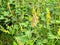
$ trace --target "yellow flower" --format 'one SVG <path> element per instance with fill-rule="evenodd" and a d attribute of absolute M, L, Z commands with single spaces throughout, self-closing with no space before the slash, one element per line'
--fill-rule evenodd
<path fill-rule="evenodd" d="M 38 13 L 37 13 L 35 8 L 33 6 L 32 12 L 32 16 L 33 14 L 31 22 L 32 27 L 35 27 L 39 21 L 38 18 Z"/>
<path fill-rule="evenodd" d="M 46 16 L 46 21 L 48 25 L 50 21 L 50 16 L 51 18 L 49 8 L 46 8 L 46 13 L 47 11 Z"/>
<path fill-rule="evenodd" d="M 58 35 L 60 35 L 60 27 L 58 30 Z"/>

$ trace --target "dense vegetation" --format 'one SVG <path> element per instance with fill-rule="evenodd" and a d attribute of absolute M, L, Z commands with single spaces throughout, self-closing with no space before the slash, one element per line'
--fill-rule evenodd
<path fill-rule="evenodd" d="M 0 45 L 60 45 L 60 0 L 0 0 Z"/>

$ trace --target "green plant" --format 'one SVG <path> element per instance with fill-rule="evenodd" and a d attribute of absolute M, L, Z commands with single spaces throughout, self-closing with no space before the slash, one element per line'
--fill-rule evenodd
<path fill-rule="evenodd" d="M 0 31 L 1 35 L 0 33 L 1 38 L 0 36 L 1 40 L 0 38 L 0 44 L 3 45 L 60 45 L 59 41 L 60 43 L 60 3 L 59 5 L 60 1 L 60 0 L 43 0 L 45 1 L 41 0 L 0 0 Z M 5 39 L 2 38 L 11 39 L 12 40 L 8 40 L 6 41 L 10 41 L 14 43 L 7 43 L 3 44 L 5 40 Z M 10 35 L 10 38 L 9 37 Z"/>

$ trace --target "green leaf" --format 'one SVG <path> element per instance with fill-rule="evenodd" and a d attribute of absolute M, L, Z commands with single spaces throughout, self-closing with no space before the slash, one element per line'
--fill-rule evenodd
<path fill-rule="evenodd" d="M 18 44 L 14 41 L 13 40 L 13 45 L 17 45 Z"/>

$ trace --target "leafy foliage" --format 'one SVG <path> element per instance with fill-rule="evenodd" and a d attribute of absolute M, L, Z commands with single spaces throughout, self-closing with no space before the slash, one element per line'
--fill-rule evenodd
<path fill-rule="evenodd" d="M 45 1 L 41 0 L 0 0 L 0 34 L 1 32 L 0 37 L 0 44 L 3 45 L 60 45 L 60 0 L 43 0 Z M 5 44 L 4 42 L 6 37 L 7 40 Z M 12 37 L 9 37 L 10 36 Z"/>

